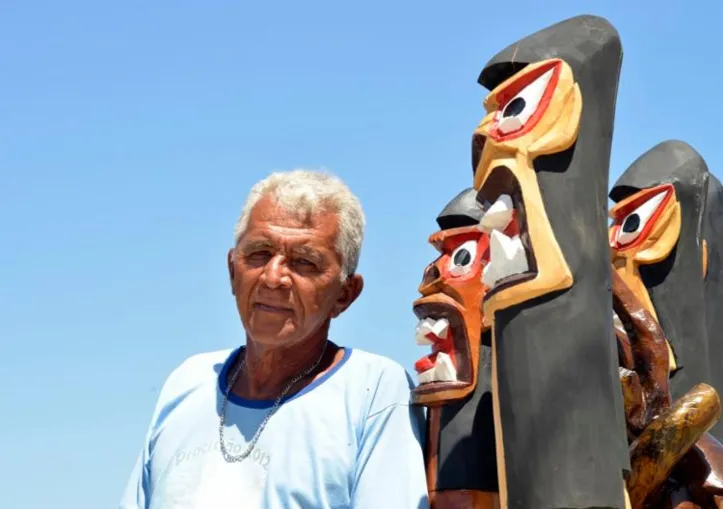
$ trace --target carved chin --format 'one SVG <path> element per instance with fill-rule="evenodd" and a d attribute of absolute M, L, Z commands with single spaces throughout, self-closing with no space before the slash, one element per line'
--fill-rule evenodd
<path fill-rule="evenodd" d="M 419 320 L 416 331 L 416 341 L 418 345 L 431 347 L 432 353 L 418 360 L 415 364 L 415 369 L 417 373 L 418 385 L 414 391 L 418 394 L 427 394 L 455 388 L 462 388 L 468 386 L 472 383 L 472 367 L 469 350 L 468 335 L 462 316 L 455 306 L 438 302 L 421 303 L 414 306 L 414 312 Z"/>
<path fill-rule="evenodd" d="M 482 281 L 486 289 L 485 301 L 503 289 L 534 278 L 537 273 L 535 256 L 529 241 L 525 211 L 519 182 L 513 173 L 506 167 L 498 167 L 493 170 L 478 193 L 477 200 L 485 212 L 478 227 L 489 235 L 489 260 L 483 270 Z"/>

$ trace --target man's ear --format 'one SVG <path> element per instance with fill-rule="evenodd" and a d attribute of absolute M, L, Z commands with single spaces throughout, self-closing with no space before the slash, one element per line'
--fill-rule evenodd
<path fill-rule="evenodd" d="M 332 317 L 335 318 L 342 314 L 357 299 L 361 293 L 364 285 L 363 278 L 360 274 L 355 274 L 348 277 L 347 278 L 344 283 L 338 299 L 332 311 Z"/>
<path fill-rule="evenodd" d="M 235 295 L 234 284 L 234 277 L 235 273 L 234 268 L 234 257 L 235 249 L 229 249 L 227 256 L 227 264 L 229 275 L 232 295 Z"/>

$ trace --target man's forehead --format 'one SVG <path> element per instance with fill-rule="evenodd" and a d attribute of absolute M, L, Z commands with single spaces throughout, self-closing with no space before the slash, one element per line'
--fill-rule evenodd
<path fill-rule="evenodd" d="M 308 208 L 295 208 L 286 206 L 272 197 L 267 195 L 262 197 L 251 209 L 249 217 L 249 228 L 257 225 L 264 226 L 271 226 L 295 229 L 336 230 L 338 223 L 338 215 L 332 210 L 318 206 Z"/>
<path fill-rule="evenodd" d="M 262 231 L 251 231 L 241 237 L 239 244 L 248 247 L 280 247 L 285 246 L 297 249 L 318 249 L 320 245 L 326 244 L 322 239 L 315 235 L 308 233 L 303 233 L 299 232 L 296 234 L 292 231 L 267 229 Z"/>

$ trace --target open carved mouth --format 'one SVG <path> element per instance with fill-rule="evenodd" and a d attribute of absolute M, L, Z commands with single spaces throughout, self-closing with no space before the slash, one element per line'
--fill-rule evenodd
<path fill-rule="evenodd" d="M 441 302 L 446 296 L 439 294 L 434 294 L 430 300 L 421 299 L 414 307 L 414 312 L 419 320 L 416 330 L 416 341 L 418 345 L 431 347 L 432 353 L 422 358 L 415 363 L 418 381 L 417 392 L 431 392 L 444 389 L 462 387 L 472 383 L 471 373 L 472 369 L 466 328 L 461 314 L 455 305 Z"/>
<path fill-rule="evenodd" d="M 488 299 L 496 293 L 506 288 L 534 278 L 537 273 L 537 265 L 528 234 L 526 216 L 519 181 L 507 167 L 496 167 L 490 174 L 477 194 L 477 203 L 486 211 L 478 226 L 489 235 L 489 260 L 483 270 L 482 281 L 487 289 L 484 299 Z"/>

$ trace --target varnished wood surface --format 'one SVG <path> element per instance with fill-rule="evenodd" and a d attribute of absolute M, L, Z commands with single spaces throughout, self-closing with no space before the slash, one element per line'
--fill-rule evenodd
<path fill-rule="evenodd" d="M 427 411 L 427 435 L 426 466 L 427 489 L 430 494 L 436 489 L 438 470 L 439 446 L 439 439 L 441 416 L 441 407 L 430 407 Z"/>
<path fill-rule="evenodd" d="M 632 509 L 644 509 L 646 499 L 657 490 L 668 478 L 674 467 L 693 446 L 698 439 L 716 423 L 720 413 L 720 400 L 716 391 L 708 385 L 698 384 L 647 426 L 636 441 L 631 446 L 631 471 L 627 483 Z"/>
<path fill-rule="evenodd" d="M 431 503 L 431 509 L 500 509 L 498 494 L 473 490 L 446 490 L 437 492 L 430 493 Z"/>
<path fill-rule="evenodd" d="M 637 436 L 653 418 L 665 409 L 669 407 L 671 403 L 668 378 L 669 354 L 666 337 L 660 325 L 621 276 L 612 270 L 613 307 L 621 322 L 623 330 L 615 327 L 621 364 L 628 370 L 621 373 L 621 382 L 623 390 L 626 419 L 629 436 Z"/>

